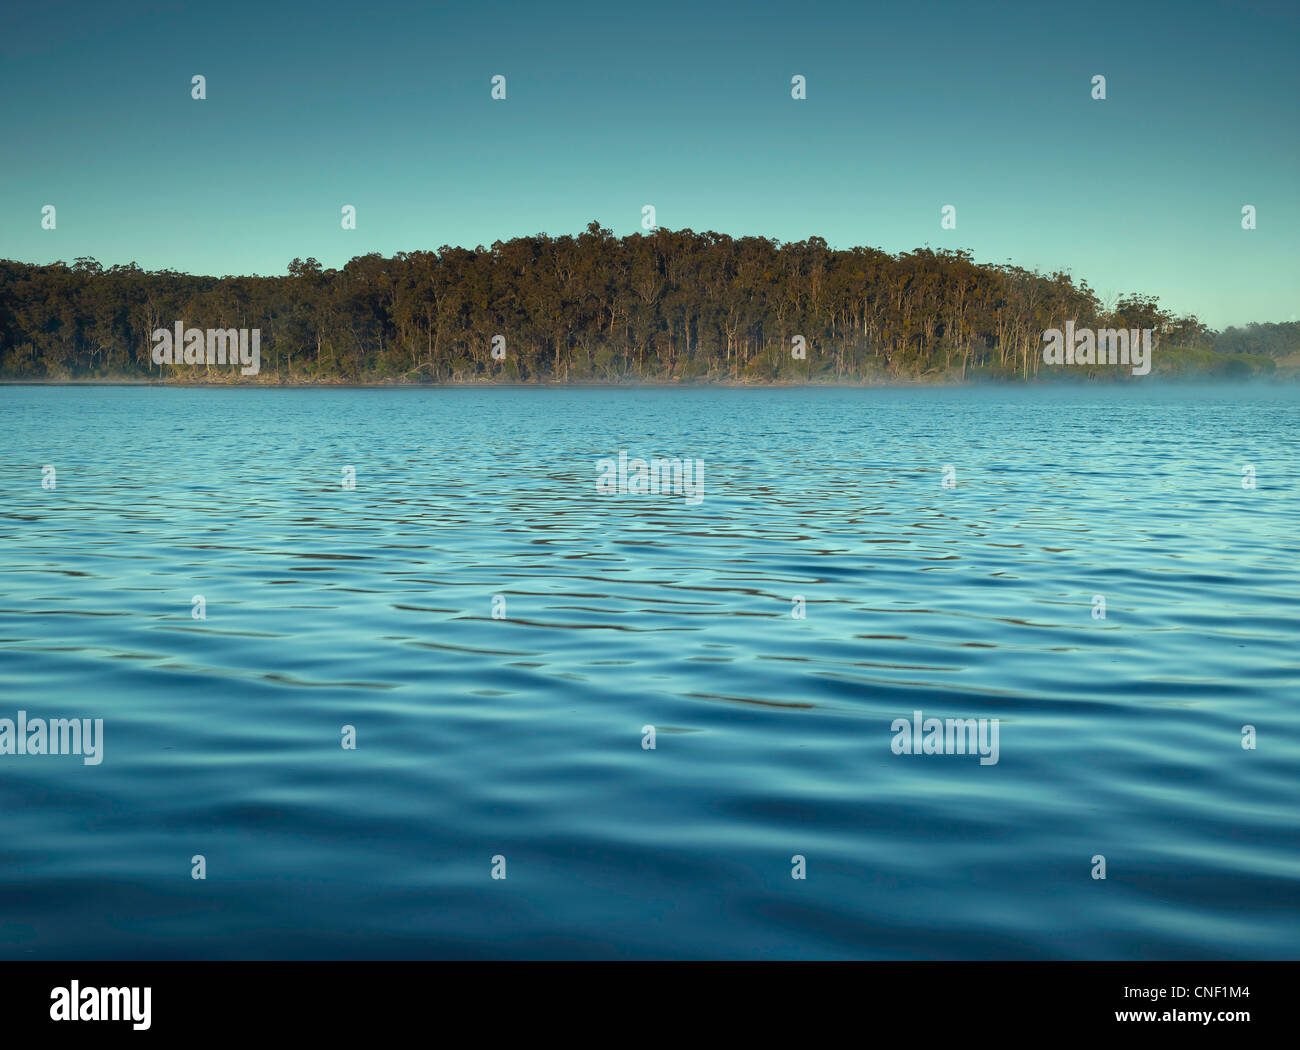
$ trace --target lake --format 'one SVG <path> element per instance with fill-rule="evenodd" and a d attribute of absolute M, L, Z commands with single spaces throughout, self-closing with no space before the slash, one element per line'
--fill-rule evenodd
<path fill-rule="evenodd" d="M 628 958 L 799 959 L 1296 958 L 1300 924 L 1300 466 L 1296 386 L 1165 386 L 1136 382 L 1101 386 L 844 389 L 267 389 L 0 387 L 0 719 L 102 719 L 99 756 L 0 753 L 0 955 L 7 958 Z M 598 460 L 698 459 L 699 495 L 598 490 Z M 921 738 L 930 717 L 996 728 L 997 751 L 926 753 Z"/>

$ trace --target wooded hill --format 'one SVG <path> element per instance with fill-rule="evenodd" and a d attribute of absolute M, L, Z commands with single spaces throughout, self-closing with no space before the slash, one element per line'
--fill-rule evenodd
<path fill-rule="evenodd" d="M 262 365 L 257 381 L 616 381 L 621 380 L 850 381 L 925 378 L 1032 377 L 1042 372 L 1042 332 L 1072 319 L 1078 327 L 1155 328 L 1157 372 L 1162 347 L 1184 347 L 1215 360 L 1218 350 L 1240 355 L 1243 375 L 1300 348 L 1300 324 L 1253 326 L 1216 335 L 1193 317 L 1173 317 L 1152 297 L 1133 293 L 1105 305 L 1087 285 L 1065 273 L 1041 274 L 1013 266 L 977 264 L 968 252 L 925 249 L 894 255 L 872 248 L 833 250 L 817 236 L 797 243 L 666 229 L 619 238 L 593 221 L 579 236 L 525 236 L 479 248 L 358 256 L 337 271 L 295 258 L 286 276 L 198 276 L 119 265 L 106 269 L 90 258 L 45 266 L 0 261 L 0 377 L 11 379 L 149 378 L 182 381 L 236 381 L 237 371 L 210 365 L 154 365 L 150 335 L 181 320 L 186 327 L 260 329 Z M 492 357 L 493 336 L 505 336 L 505 360 Z M 806 340 L 807 358 L 792 356 L 795 335 Z M 1095 371 L 1121 379 L 1114 368 Z"/>

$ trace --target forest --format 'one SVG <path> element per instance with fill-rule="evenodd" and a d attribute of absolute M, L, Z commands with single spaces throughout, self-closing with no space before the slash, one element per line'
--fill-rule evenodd
<path fill-rule="evenodd" d="M 1133 292 L 1104 303 L 1086 283 L 1064 272 L 1042 274 L 1011 265 L 977 264 L 968 251 L 920 249 L 894 255 L 872 248 L 831 249 L 819 236 L 798 242 L 663 229 L 621 237 L 593 222 L 578 236 L 527 236 L 478 247 L 357 256 L 340 269 L 324 269 L 314 258 L 292 260 L 285 276 L 199 276 L 120 265 L 105 268 L 89 257 L 46 265 L 0 261 L 0 379 L 57 381 L 127 379 L 185 382 L 619 382 L 623 381 L 850 382 L 1042 378 L 1042 332 L 1072 319 L 1079 327 L 1154 328 L 1156 373 L 1163 353 L 1218 375 L 1270 373 L 1278 360 L 1300 352 L 1300 323 L 1258 324 L 1214 333 L 1194 317 L 1173 316 L 1154 297 Z M 249 380 L 222 366 L 153 363 L 150 335 L 179 321 L 201 329 L 254 328 L 261 332 L 261 373 Z M 1129 372 L 1099 366 L 1095 375 L 1122 380 Z M 806 354 L 793 352 L 801 335 Z"/>

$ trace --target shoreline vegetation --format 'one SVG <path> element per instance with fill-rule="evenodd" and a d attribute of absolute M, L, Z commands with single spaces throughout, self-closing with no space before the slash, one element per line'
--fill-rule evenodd
<path fill-rule="evenodd" d="M 1053 388 L 1089 385 L 1113 381 L 1129 381 L 1126 375 L 1049 376 L 1044 373 L 1025 381 L 1015 377 L 1007 379 L 972 377 L 856 380 L 850 379 L 777 379 L 773 380 L 717 379 L 667 380 L 632 376 L 607 380 L 543 379 L 532 382 L 490 378 L 446 379 L 435 382 L 394 379 L 371 380 L 331 377 L 312 379 L 277 377 L 189 377 L 154 379 L 136 376 L 107 376 L 61 379 L 0 377 L 0 387 L 145 387 L 207 389 L 248 388 L 267 389 L 534 389 L 784 389 L 890 389 L 989 386 L 1008 386 Z M 1300 381 L 1300 368 L 1265 372 L 1211 371 L 1196 369 L 1169 370 L 1162 372 L 1157 367 L 1150 375 L 1138 378 L 1163 384 L 1231 382 L 1235 383 Z"/>
<path fill-rule="evenodd" d="M 893 255 L 872 248 L 832 249 L 817 236 L 799 243 L 662 229 L 618 238 L 594 221 L 579 236 L 524 236 L 482 247 L 355 257 L 338 270 L 294 258 L 286 276 L 199 276 L 120 265 L 106 268 L 89 258 L 43 265 L 0 260 L 0 384 L 145 384 L 201 386 L 612 386 L 927 385 L 978 382 L 1132 381 L 1139 379 L 1295 379 L 1300 373 L 1300 322 L 1253 324 L 1220 332 L 1162 309 L 1155 297 L 1133 293 L 1106 302 L 1066 272 L 1042 274 L 1010 265 L 977 264 L 967 250 L 921 250 Z M 1149 377 L 1116 365 L 1052 366 L 1043 363 L 1043 332 L 1069 322 L 1096 329 L 1151 329 L 1155 333 Z M 158 364 L 153 353 L 154 333 L 178 325 L 206 330 L 255 330 L 261 335 L 258 375 L 220 364 Z"/>

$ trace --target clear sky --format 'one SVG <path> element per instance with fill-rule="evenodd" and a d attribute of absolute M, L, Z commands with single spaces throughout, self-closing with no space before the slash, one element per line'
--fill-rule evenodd
<path fill-rule="evenodd" d="M 198 273 L 282 273 L 295 255 L 337 267 L 356 254 L 478 245 L 529 233 L 577 233 L 594 218 L 621 235 L 639 230 L 643 204 L 654 204 L 660 226 L 797 240 L 818 235 L 834 246 L 970 248 L 977 260 L 1072 271 L 1104 297 L 1137 290 L 1215 326 L 1300 316 L 1300 5 L 1293 0 L 1193 0 L 1189 2 L 873 2 L 509 3 L 197 3 L 9 1 L 0 16 L 0 257 L 40 263 L 83 257 Z M 1107 100 L 1090 98 L 1092 75 L 1107 76 Z M 192 75 L 207 76 L 207 100 L 191 99 Z M 492 75 L 506 76 L 507 100 L 490 99 Z M 940 229 L 942 205 L 957 207 L 957 229 Z M 807 100 L 791 99 L 792 75 L 807 77 Z M 1241 229 L 1241 207 L 1256 206 L 1258 229 Z M 41 207 L 57 206 L 57 229 L 41 229 Z M 342 205 L 357 207 L 357 229 L 341 229 Z"/>

